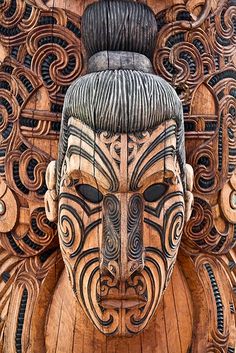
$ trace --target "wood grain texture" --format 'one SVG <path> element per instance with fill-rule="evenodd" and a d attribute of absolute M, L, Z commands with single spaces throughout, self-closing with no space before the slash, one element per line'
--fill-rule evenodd
<path fill-rule="evenodd" d="M 52 353 L 70 353 L 78 351 L 82 353 L 93 353 L 95 348 L 97 352 L 104 353 L 128 353 L 132 351 L 146 353 L 173 352 L 173 347 L 171 342 L 175 342 L 175 353 L 187 352 L 191 344 L 192 330 L 192 305 L 191 296 L 188 287 L 178 264 L 175 268 L 171 282 L 160 305 L 158 313 L 154 317 L 144 332 L 139 336 L 125 339 L 119 338 L 106 337 L 98 332 L 93 326 L 82 310 L 77 304 L 65 273 L 62 274 L 54 293 L 53 300 L 50 306 L 48 320 L 46 328 L 46 340 L 47 352 Z M 178 288 L 178 294 L 175 288 L 177 284 Z"/>
<path fill-rule="evenodd" d="M 177 263 L 167 289 L 155 315 L 143 332 L 130 338 L 106 337 L 99 332 L 84 313 L 73 295 L 61 256 L 58 240 L 55 209 L 57 202 L 55 176 L 49 178 L 48 203 L 52 218 L 47 221 L 44 200 L 46 189 L 46 169 L 49 162 L 57 158 L 62 108 L 66 92 L 74 80 L 86 73 L 88 59 L 81 40 L 81 18 L 86 7 L 95 1 L 79 0 L 0 0 L 0 233 L 0 353 L 88 353 L 92 352 L 121 353 L 179 353 L 233 353 L 236 349 L 236 306 L 235 198 L 236 133 L 235 124 L 235 67 L 236 63 L 235 44 L 235 1 L 213 0 L 206 1 L 190 0 L 140 1 L 152 9 L 158 29 L 152 63 L 154 72 L 169 83 L 181 99 L 184 113 L 186 157 L 194 170 L 194 209 L 190 221 L 186 224 Z M 115 176 L 122 160 L 143 157 L 135 147 L 140 136 L 122 137 L 122 141 L 117 137 L 99 135 L 108 150 L 105 155 L 114 170 L 100 176 L 103 193 L 109 184 L 108 174 L 117 183 Z M 123 162 L 120 182 L 122 191 L 127 186 L 128 174 Z M 84 165 L 84 169 L 95 171 L 93 162 L 88 164 L 74 158 L 74 166 Z M 150 229 L 145 232 L 144 244 L 148 244 L 154 237 Z M 76 140 L 77 145 L 91 151 L 91 156 L 96 155 L 92 148 Z M 89 184 L 97 188 L 97 180 L 89 176 Z M 87 247 L 93 246 L 95 240 L 90 236 Z M 127 157 L 119 152 L 125 144 Z M 88 217 L 84 211 L 82 217 L 83 222 L 87 223 Z M 160 248 L 161 240 L 155 240 L 155 245 Z M 137 255 L 137 262 L 142 268 L 142 262 Z M 109 152 L 116 162 L 111 163 Z M 102 210 L 96 214 L 102 219 Z M 128 268 L 126 260 L 122 269 Z M 118 69 L 125 69 L 123 62 Z M 136 33 L 134 25 L 130 33 Z M 97 220 L 93 213 L 91 221 Z M 140 36 L 133 35 L 139 42 Z M 122 244 L 123 250 L 128 242 Z"/>

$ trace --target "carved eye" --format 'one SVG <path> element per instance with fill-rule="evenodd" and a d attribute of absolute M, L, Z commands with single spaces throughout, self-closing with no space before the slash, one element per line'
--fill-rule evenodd
<path fill-rule="evenodd" d="M 160 199 L 165 193 L 168 189 L 168 185 L 163 183 L 158 183 L 150 186 L 145 190 L 143 194 L 144 198 L 147 202 L 154 202 Z"/>
<path fill-rule="evenodd" d="M 102 193 L 96 188 L 92 187 L 91 185 L 85 184 L 80 184 L 75 186 L 77 192 L 84 198 L 88 201 L 92 203 L 99 203 L 102 201 L 103 197 Z"/>

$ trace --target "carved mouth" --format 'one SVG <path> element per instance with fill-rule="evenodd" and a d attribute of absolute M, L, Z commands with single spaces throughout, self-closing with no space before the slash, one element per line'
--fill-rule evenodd
<path fill-rule="evenodd" d="M 148 301 L 143 298 L 138 296 L 129 297 L 125 296 L 121 296 L 113 297 L 108 296 L 104 298 L 103 298 L 100 303 L 101 306 L 108 309 L 119 309 L 136 308 L 143 307 L 147 302 Z"/>

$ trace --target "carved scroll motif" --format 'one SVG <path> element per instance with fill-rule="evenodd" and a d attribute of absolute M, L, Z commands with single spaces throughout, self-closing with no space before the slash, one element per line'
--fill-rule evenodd
<path fill-rule="evenodd" d="M 78 15 L 67 10 L 63 10 L 41 0 L 0 0 L 0 245 L 0 352 L 19 353 L 27 349 L 33 353 L 41 353 L 47 350 L 45 337 L 52 328 L 46 322 L 51 313 L 49 307 L 56 296 L 54 289 L 61 272 L 65 266 L 74 293 L 90 320 L 97 328 L 107 335 L 104 349 L 111 347 L 110 335 L 135 335 L 145 328 L 144 333 L 132 341 L 131 351 L 136 350 L 135 342 L 150 334 L 147 324 L 158 304 L 157 311 L 169 312 L 165 302 L 158 301 L 169 282 L 173 288 L 173 301 L 176 306 L 177 288 L 171 278 L 180 244 L 179 261 L 184 278 L 184 289 L 191 292 L 193 327 L 192 343 L 185 349 L 194 353 L 235 352 L 235 293 L 236 289 L 235 223 L 235 91 L 235 24 L 236 14 L 234 1 L 184 1 L 146 2 L 154 9 L 162 9 L 153 17 L 144 5 L 145 16 L 140 16 L 141 10 L 136 18 L 124 15 L 133 13 L 133 2 L 113 1 L 103 7 L 111 14 L 118 2 L 122 21 L 116 16 L 105 16 L 103 33 L 99 30 L 102 21 L 93 20 L 88 28 Z M 171 93 L 161 97 L 171 109 L 164 113 L 180 118 L 182 106 L 176 103 L 174 90 L 160 78 L 159 83 L 147 78 L 147 74 L 153 75 L 154 71 L 173 86 L 183 103 L 187 162 L 194 167 L 194 209 L 189 222 L 184 226 L 184 220 L 191 215 L 191 182 L 183 177 L 185 169 L 184 153 L 174 147 L 183 145 L 183 137 L 178 129 L 178 119 L 171 120 L 155 130 L 161 120 L 159 96 L 161 90 Z M 62 108 L 66 92 L 75 92 L 73 81 L 86 72 L 90 73 L 79 84 L 87 100 L 86 86 L 94 82 L 90 116 L 83 116 L 85 109 L 77 110 L 68 104 L 65 128 L 61 135 L 59 164 L 52 163 L 46 176 L 46 166 L 57 157 Z M 106 106 L 109 91 L 116 80 L 123 94 L 128 75 L 132 82 L 129 86 L 130 92 L 119 101 L 120 91 L 114 89 L 113 104 Z M 136 119 L 126 119 L 128 114 L 124 107 L 129 98 L 134 114 L 138 114 L 141 104 L 146 117 L 141 122 Z M 177 342 L 165 321 L 168 338 L 165 348 L 177 350 Z M 156 319 L 152 336 L 158 337 L 157 353 L 159 348 L 160 321 Z M 107 32 L 107 25 L 112 17 L 115 22 L 116 41 L 112 30 Z M 146 32 L 143 45 L 140 40 L 142 29 L 153 27 L 155 33 Z M 81 40 L 81 29 L 90 58 L 87 62 Z M 116 350 L 124 350 L 121 337 L 116 340 Z M 144 88 L 137 100 L 132 94 L 138 87 Z M 94 113 L 105 116 L 100 122 L 94 120 Z M 157 96 L 151 94 L 149 89 L 154 83 Z M 149 344 L 142 344 L 142 350 L 150 352 Z M 122 195 L 128 184 L 128 195 L 122 200 Z M 57 221 L 60 235 L 60 252 L 57 236 Z M 62 174 L 63 191 L 58 194 Z M 126 243 L 120 241 L 126 229 Z M 72 326 L 72 333 L 78 329 L 76 321 Z M 79 1 L 80 12 L 87 6 Z M 52 2 L 58 6 L 65 6 L 59 1 Z M 91 128 L 79 123 L 76 119 L 88 124 Z M 66 305 L 62 300 L 60 314 Z M 152 116 L 152 107 L 159 107 Z M 124 171 L 124 150 L 127 167 Z M 100 19 L 103 14 L 96 5 Z M 158 177 L 152 173 L 163 170 Z M 130 22 L 121 27 L 128 17 Z M 180 173 L 184 186 L 181 190 Z M 86 14 L 94 16 L 91 9 Z"/>
<path fill-rule="evenodd" d="M 1 43 L 9 49 L 9 56 L 2 61 L 0 76 L 0 128 L 1 136 L 0 159 L 0 176 L 12 191 L 17 203 L 17 208 L 14 212 L 19 215 L 16 223 L 10 228 L 6 226 L 1 229 L 1 245 L 15 255 L 24 257 L 42 252 L 54 240 L 56 226 L 45 218 L 45 214 L 43 198 L 46 191 L 45 178 L 46 166 L 57 150 L 57 143 L 60 126 L 60 115 L 64 96 L 69 85 L 82 70 L 82 56 L 78 50 L 80 43 L 80 20 L 62 10 L 46 11 L 27 2 L 21 0 L 10 2 L 3 1 L 0 5 L 1 11 Z"/>
<path fill-rule="evenodd" d="M 187 157 L 188 162 L 194 167 L 195 183 L 194 182 L 195 198 L 193 218 L 186 228 L 186 236 L 189 251 L 195 244 L 197 248 L 216 253 L 227 252 L 235 243 L 234 220 L 229 221 L 222 209 L 225 205 L 221 204 L 222 197 L 217 201 L 216 193 L 220 197 L 222 187 L 231 177 L 235 168 L 235 132 L 235 31 L 234 27 L 235 17 L 235 7 L 233 2 L 222 1 L 218 7 L 213 6 L 205 20 L 196 27 L 191 25 L 187 31 L 181 23 L 182 19 L 191 21 L 190 12 L 182 5 L 177 5 L 168 9 L 161 15 L 163 20 L 157 16 L 157 20 L 160 24 L 160 30 L 154 60 L 154 66 L 157 72 L 174 84 L 181 96 L 184 105 Z M 175 19 L 169 15 L 175 12 Z"/>

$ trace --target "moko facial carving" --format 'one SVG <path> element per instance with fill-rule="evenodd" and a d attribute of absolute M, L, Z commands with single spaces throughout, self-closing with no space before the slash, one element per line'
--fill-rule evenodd
<path fill-rule="evenodd" d="M 183 119 L 181 103 L 173 88 L 161 78 L 153 74 L 150 58 L 156 31 L 156 21 L 150 9 L 144 5 L 122 1 L 102 1 L 88 7 L 84 14 L 83 29 L 86 33 L 85 44 L 91 56 L 88 65 L 90 73 L 78 79 L 68 90 L 64 105 L 58 162 L 50 162 L 47 173 L 48 191 L 45 198 L 47 214 L 50 220 L 55 220 L 58 216 L 58 230 L 62 254 L 74 293 L 83 309 L 97 328 L 105 334 L 127 336 L 139 333 L 143 330 L 157 309 L 158 304 L 169 281 L 177 255 L 185 220 L 189 217 L 192 203 L 192 169 L 185 162 Z M 114 27 L 99 40 L 93 36 L 98 36 L 97 31 L 89 31 L 93 17 L 98 15 L 103 18 L 96 25 L 109 27 L 109 17 L 114 19 Z M 140 28 L 141 35 L 133 42 L 123 32 L 125 28 L 131 31 L 133 23 Z"/>

